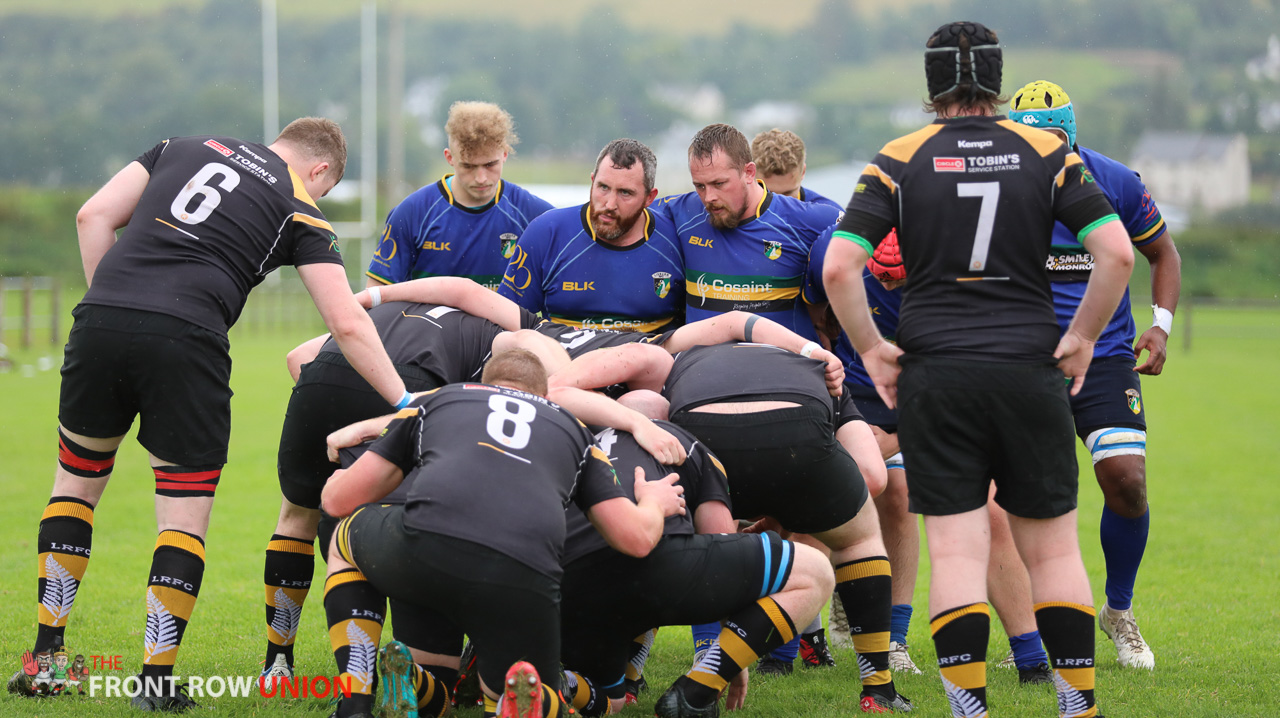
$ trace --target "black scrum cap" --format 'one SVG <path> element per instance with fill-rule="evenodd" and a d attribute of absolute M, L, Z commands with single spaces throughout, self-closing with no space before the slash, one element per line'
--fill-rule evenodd
<path fill-rule="evenodd" d="M 963 83 L 970 83 L 980 89 L 995 94 L 1000 93 L 1002 70 L 1002 53 L 995 33 L 980 23 L 972 22 L 954 22 L 941 26 L 926 42 L 925 61 L 926 76 L 930 100 L 954 90 Z M 968 52 L 960 50 L 962 36 L 968 39 Z"/>

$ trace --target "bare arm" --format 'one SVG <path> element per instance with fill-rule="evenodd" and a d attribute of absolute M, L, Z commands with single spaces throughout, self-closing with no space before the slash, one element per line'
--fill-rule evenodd
<path fill-rule="evenodd" d="M 731 341 L 747 341 L 772 345 L 800 354 L 810 341 L 772 320 L 747 312 L 735 310 L 680 327 L 661 346 L 672 355 L 696 346 L 716 344 Z M 812 352 L 809 356 L 827 362 L 826 382 L 833 395 L 839 395 L 844 375 L 843 363 L 824 347 Z"/>
<path fill-rule="evenodd" d="M 641 467 L 635 467 L 635 486 L 636 504 L 623 497 L 606 500 L 594 505 L 586 513 L 593 525 L 611 547 L 627 555 L 639 558 L 644 558 L 661 539 L 665 517 L 685 513 L 685 503 L 682 497 L 683 487 L 677 485 L 678 475 L 673 472 L 657 482 L 646 482 Z"/>
<path fill-rule="evenodd" d="M 548 398 L 568 410 L 583 423 L 610 427 L 630 432 L 641 446 L 663 465 L 681 465 L 686 459 L 685 448 L 678 439 L 635 410 L 628 408 L 601 394 L 572 387 L 557 387 L 548 390 Z"/>
<path fill-rule="evenodd" d="M 647 344 L 634 343 L 591 351 L 584 354 L 549 376 L 549 386 L 553 388 L 564 386 L 585 389 L 596 389 L 624 383 L 631 389 L 645 389 L 660 393 L 674 361 L 671 354 L 664 348 Z"/>
<path fill-rule="evenodd" d="M 1166 229 L 1155 241 L 1137 248 L 1150 263 L 1152 302 L 1159 307 L 1175 313 L 1180 296 L 1181 282 L 1181 258 L 1171 237 Z M 1147 360 L 1135 369 L 1140 373 L 1159 376 L 1166 360 L 1168 334 L 1161 328 L 1153 326 L 1142 333 L 1134 347 L 1135 361 L 1145 349 L 1148 353 Z"/>
<path fill-rule="evenodd" d="M 397 406 L 405 392 L 403 380 L 397 374 L 366 311 L 357 303 L 352 294 L 342 264 L 316 263 L 297 267 L 299 274 L 322 318 L 347 359 L 362 377 L 385 399 L 393 406 Z"/>
<path fill-rule="evenodd" d="M 896 406 L 897 377 L 901 370 L 897 359 L 903 352 L 885 340 L 876 327 L 870 313 L 862 280 L 862 270 L 869 256 L 863 247 L 853 242 L 841 239 L 833 239 L 828 248 L 823 270 L 823 279 L 832 308 L 855 348 L 861 356 L 865 366 L 880 396 L 891 409 Z"/>
<path fill-rule="evenodd" d="M 1084 245 L 1094 258 L 1094 266 L 1083 298 L 1067 330 L 1060 341 L 1054 355 L 1059 361 L 1058 365 L 1068 378 L 1074 378 L 1070 394 L 1075 395 L 1079 392 L 1092 357 L 1096 340 L 1114 313 L 1128 284 L 1134 262 L 1133 253 L 1127 232 L 1118 220 L 1112 220 L 1094 229 L 1084 239 Z"/>
<path fill-rule="evenodd" d="M 294 382 L 298 381 L 302 365 L 314 360 L 320 349 L 331 335 L 325 334 L 302 343 L 287 354 L 286 361 L 289 372 Z"/>
<path fill-rule="evenodd" d="M 339 449 L 355 446 L 365 441 L 377 438 L 385 427 L 395 418 L 397 414 L 388 414 L 383 416 L 375 417 L 354 423 L 330 433 L 326 440 L 328 457 L 331 462 L 339 463 Z"/>
<path fill-rule="evenodd" d="M 699 504 L 694 513 L 694 521 L 697 534 L 714 534 L 719 533 L 732 534 L 737 532 L 737 523 L 733 518 L 730 510 L 722 501 L 707 501 Z"/>
<path fill-rule="evenodd" d="M 887 470 L 880 446 L 870 426 L 865 421 L 850 421 L 839 428 L 836 432 L 836 438 L 854 460 L 857 465 L 872 498 L 879 496 L 887 486 Z"/>
<path fill-rule="evenodd" d="M 444 305 L 454 307 L 473 315 L 487 319 L 509 331 L 521 330 L 520 321 L 521 313 L 518 305 L 470 279 L 459 277 L 429 277 L 390 285 L 382 285 L 372 279 L 370 286 L 378 286 L 382 302 L 403 301 Z M 372 308 L 372 296 L 367 289 L 355 295 L 364 308 Z"/>
<path fill-rule="evenodd" d="M 366 452 L 347 470 L 337 470 L 326 483 L 322 493 L 322 507 L 326 513 L 336 517 L 347 516 L 360 506 L 385 497 L 399 485 L 404 477 L 400 468 L 376 453 Z"/>
<path fill-rule="evenodd" d="M 116 230 L 127 225 L 149 181 L 150 175 L 140 162 L 133 161 L 120 171 L 91 197 L 79 210 L 76 217 L 77 232 L 82 262 L 87 283 L 91 285 L 96 268 L 104 255 L 116 242 Z"/>

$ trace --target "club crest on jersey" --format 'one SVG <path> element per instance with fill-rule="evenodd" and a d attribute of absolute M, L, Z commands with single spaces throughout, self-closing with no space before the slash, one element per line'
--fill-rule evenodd
<path fill-rule="evenodd" d="M 782 243 L 779 241 L 765 241 L 764 254 L 769 260 L 776 260 L 781 257 L 782 251 Z"/>
<path fill-rule="evenodd" d="M 1126 389 L 1125 394 L 1127 398 L 1127 406 L 1134 415 L 1139 415 L 1142 410 L 1141 398 L 1138 389 Z"/>
<path fill-rule="evenodd" d="M 671 274 L 666 272 L 656 272 L 652 274 L 653 284 L 653 289 L 656 295 L 660 299 L 665 299 L 670 291 L 671 285 Z"/>
<path fill-rule="evenodd" d="M 516 244 L 518 240 L 518 235 L 508 232 L 500 235 L 500 243 L 502 255 L 505 259 L 510 259 L 514 253 Z"/>

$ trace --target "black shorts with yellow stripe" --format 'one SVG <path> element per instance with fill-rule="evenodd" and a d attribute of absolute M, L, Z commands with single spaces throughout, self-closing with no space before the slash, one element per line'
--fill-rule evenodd
<path fill-rule="evenodd" d="M 560 586 L 556 580 L 496 550 L 464 540 L 406 527 L 403 522 L 403 505 L 366 505 L 338 523 L 333 536 L 341 558 L 355 566 L 373 586 L 397 603 L 441 617 L 468 636 L 476 647 L 479 674 L 487 686 L 501 686 L 510 665 L 521 660 L 532 662 L 544 683 L 556 691 L 560 683 Z"/>
<path fill-rule="evenodd" d="M 649 629 L 662 626 L 716 622 L 780 590 L 786 584 L 793 566 L 794 546 L 773 532 L 759 534 L 666 536 L 644 559 L 631 558 L 611 549 L 600 550 L 567 564 L 562 582 L 562 659 L 565 666 L 586 676 L 602 691 L 622 682 L 633 637 Z"/>

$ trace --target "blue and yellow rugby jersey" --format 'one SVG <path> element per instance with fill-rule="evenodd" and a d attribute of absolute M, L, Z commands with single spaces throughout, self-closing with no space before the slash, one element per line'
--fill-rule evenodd
<path fill-rule="evenodd" d="M 1097 185 L 1107 197 L 1126 229 L 1134 247 L 1146 246 L 1165 232 L 1166 226 L 1159 210 L 1138 175 L 1123 164 L 1090 149 L 1078 146 L 1077 153 L 1093 175 Z M 1056 223 L 1047 267 L 1052 285 L 1055 313 L 1061 329 L 1064 333 L 1083 297 L 1093 265 L 1093 258 L 1079 241 L 1060 223 Z M 1125 356 L 1133 359 L 1133 345 L 1137 335 L 1127 288 L 1117 310 L 1100 336 L 1095 348 L 1095 357 Z"/>
<path fill-rule="evenodd" d="M 871 272 L 864 266 L 862 276 L 867 299 L 873 320 L 880 334 L 891 342 L 895 341 L 902 294 L 902 289 L 886 290 Z M 824 304 L 829 303 L 822 277 L 825 255 L 835 229 L 835 224 L 820 236 L 812 248 L 803 296 L 805 302 L 809 304 Z M 866 386 L 873 386 L 860 357 L 854 349 L 846 332 L 842 329 L 833 345 L 832 350 L 845 366 L 847 383 Z"/>
<path fill-rule="evenodd" d="M 720 230 L 713 227 L 702 203 L 695 192 L 660 199 L 662 209 L 673 219 L 684 257 L 687 305 L 686 322 L 692 322 L 734 310 L 750 311 L 773 320 L 802 336 L 815 340 L 817 336 L 800 296 L 812 244 L 821 233 L 839 218 L 840 210 L 832 206 L 805 202 L 766 191 L 753 218 L 733 229 Z"/>
<path fill-rule="evenodd" d="M 799 199 L 804 202 L 831 206 L 839 210 L 843 210 L 843 205 L 806 187 L 801 186 Z"/>
<path fill-rule="evenodd" d="M 684 312 L 683 261 L 670 217 L 646 209 L 637 221 L 643 225 L 644 239 L 626 247 L 615 247 L 597 239 L 589 218 L 589 205 L 553 210 L 535 219 L 519 239 L 498 292 L 525 308 L 555 322 L 578 328 L 651 332 L 671 328 L 680 323 Z"/>
<path fill-rule="evenodd" d="M 465 276 L 496 291 L 499 285 L 514 245 L 532 220 L 553 207 L 512 182 L 500 181 L 493 201 L 483 207 L 471 208 L 458 204 L 449 187 L 450 173 L 437 182 L 423 187 L 411 194 L 390 212 L 382 236 L 366 274 L 375 280 L 387 284 L 432 276 Z"/>

